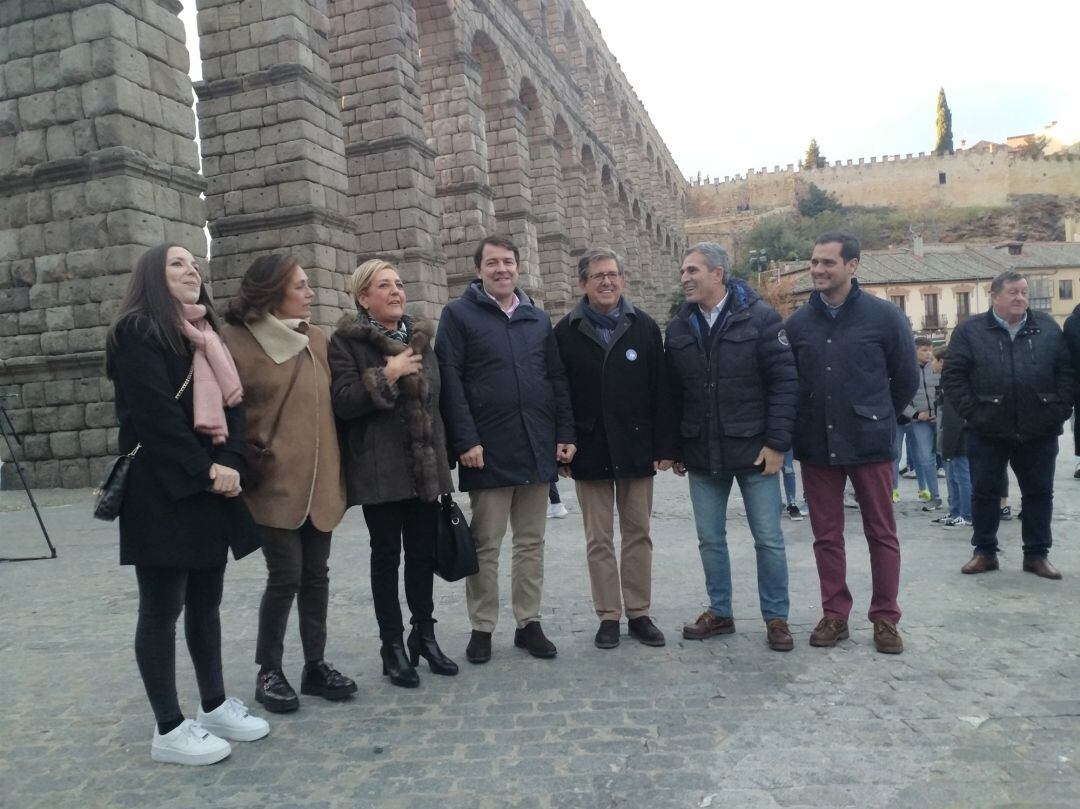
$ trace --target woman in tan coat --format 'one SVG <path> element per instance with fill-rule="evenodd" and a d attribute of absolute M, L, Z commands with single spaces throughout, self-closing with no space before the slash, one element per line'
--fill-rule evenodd
<path fill-rule="evenodd" d="M 244 498 L 261 531 L 269 576 L 260 606 L 256 661 L 260 666 L 254 698 L 272 712 L 296 711 L 299 699 L 283 673 L 282 661 L 285 630 L 295 596 L 305 663 L 301 677 L 301 694 L 340 700 L 357 691 L 356 684 L 324 661 L 331 533 L 344 515 L 345 501 L 340 452 L 331 402 L 326 335 L 308 323 L 314 293 L 299 262 L 292 256 L 272 255 L 255 260 L 244 276 L 239 292 L 228 308 L 223 335 L 236 362 L 244 388 L 248 443 L 262 459 L 253 478 L 245 481 Z"/>

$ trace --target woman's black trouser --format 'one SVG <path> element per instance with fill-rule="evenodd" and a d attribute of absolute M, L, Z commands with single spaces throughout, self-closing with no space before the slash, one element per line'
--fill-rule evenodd
<path fill-rule="evenodd" d="M 195 671 L 200 697 L 204 706 L 220 704 L 224 699 L 219 608 L 222 597 L 225 565 L 213 568 L 183 569 L 136 566 L 139 595 L 138 620 L 135 637 L 136 660 L 159 728 L 175 727 L 183 718 L 176 693 L 175 633 L 177 619 L 183 609 L 186 640 Z"/>
<path fill-rule="evenodd" d="M 305 661 L 323 660 L 327 634 L 326 625 L 329 590 L 328 563 L 332 533 L 318 531 L 309 519 L 298 529 L 282 529 L 260 526 L 260 533 L 263 539 L 262 550 L 267 564 L 268 578 L 260 606 L 256 661 L 264 670 L 282 670 L 284 639 L 294 598 L 297 604 L 301 642 Z"/>
<path fill-rule="evenodd" d="M 390 503 L 362 506 L 370 536 L 371 554 L 370 572 L 373 601 L 381 639 L 385 641 L 400 639 L 403 632 L 403 623 L 398 595 L 398 572 L 402 547 L 404 547 L 404 587 L 412 623 L 433 620 L 433 579 L 436 559 L 435 554 L 436 531 L 439 507 L 437 502 L 428 503 L 414 498 Z"/>

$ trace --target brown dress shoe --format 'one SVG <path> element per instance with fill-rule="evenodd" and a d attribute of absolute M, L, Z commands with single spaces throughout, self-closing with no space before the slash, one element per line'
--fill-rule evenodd
<path fill-rule="evenodd" d="M 726 634 L 731 634 L 735 632 L 733 617 L 719 617 L 706 610 L 693 622 L 684 625 L 682 632 L 684 639 L 704 639 L 713 635 Z"/>
<path fill-rule="evenodd" d="M 825 616 L 819 622 L 811 634 L 809 641 L 810 645 L 817 647 L 834 647 L 838 641 L 850 638 L 846 620 Z"/>
<path fill-rule="evenodd" d="M 903 650 L 903 641 L 894 623 L 884 619 L 878 619 L 873 622 L 874 628 L 873 638 L 875 646 L 878 652 L 888 654 L 900 654 Z"/>
<path fill-rule="evenodd" d="M 960 569 L 963 574 L 977 574 L 991 571 L 995 571 L 999 569 L 999 564 L 996 556 L 974 554 L 972 558 Z"/>
<path fill-rule="evenodd" d="M 770 649 L 777 651 L 789 651 L 793 649 L 794 643 L 787 622 L 783 619 L 779 618 L 775 618 L 767 621 L 767 642 Z"/>
<path fill-rule="evenodd" d="M 1062 574 L 1044 557 L 1037 557 L 1029 556 L 1024 558 L 1022 566 L 1022 571 L 1033 573 L 1038 576 L 1053 580 L 1058 580 L 1062 579 Z"/>

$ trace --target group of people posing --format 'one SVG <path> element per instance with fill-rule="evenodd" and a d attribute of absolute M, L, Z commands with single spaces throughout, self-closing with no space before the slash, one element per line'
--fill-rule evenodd
<path fill-rule="evenodd" d="M 437 332 L 406 314 L 406 290 L 395 267 L 382 259 L 363 262 L 348 282 L 358 313 L 342 318 L 331 337 L 309 323 L 315 294 L 297 258 L 270 254 L 251 264 L 220 323 L 191 253 L 175 243 L 158 246 L 140 258 L 107 340 L 107 371 L 115 386 L 121 450 L 134 455 L 120 521 L 121 563 L 134 565 L 140 592 L 135 654 L 156 721 L 150 754 L 157 761 L 210 764 L 230 754 L 230 742 L 263 738 L 270 726 L 224 692 L 219 613 L 227 551 L 239 558 L 261 547 L 269 571 L 259 610 L 255 699 L 269 712 L 296 711 L 300 701 L 284 672 L 284 636 L 295 600 L 303 652 L 299 693 L 339 701 L 358 689 L 325 658 L 331 536 L 349 506 L 361 505 L 370 536 L 372 593 L 384 675 L 396 686 L 416 687 L 420 657 L 434 674 L 452 676 L 459 670 L 436 641 L 433 593 L 440 495 L 453 490 L 452 467 L 469 498 L 479 571 L 465 581 L 471 633 L 464 655 L 473 665 L 488 662 L 499 614 L 499 556 L 508 526 L 512 535 L 511 590 L 515 645 L 540 659 L 558 654 L 540 623 L 548 487 L 560 475 L 573 479 L 582 515 L 599 649 L 619 645 L 624 615 L 629 636 L 650 647 L 666 640 L 651 618 L 653 477 L 667 469 L 688 477 L 709 606 L 681 630 L 691 640 L 735 632 L 725 514 L 732 485 L 739 484 L 755 548 L 761 613 L 769 648 L 790 651 L 788 571 L 780 519 L 780 474 L 790 450 L 800 463 L 821 588 L 822 617 L 810 637 L 811 646 L 832 646 L 847 636 L 852 597 L 845 581 L 844 488 L 849 480 L 859 501 L 872 567 L 871 620 L 878 652 L 900 653 L 899 548 L 892 500 L 896 419 L 912 401 L 921 377 L 909 323 L 894 305 L 858 289 L 859 242 L 843 233 L 819 237 L 810 263 L 815 292 L 786 322 L 746 283 L 730 275 L 728 254 L 715 243 L 698 243 L 684 253 L 679 277 L 686 301 L 662 333 L 654 320 L 626 297 L 622 259 L 610 249 L 589 249 L 577 263 L 581 302 L 555 325 L 518 285 L 519 251 L 509 238 L 489 235 L 476 247 L 476 279 L 443 311 Z M 975 564 L 996 568 L 996 516 L 981 505 L 1011 459 L 1024 497 L 1024 569 L 1046 576 L 1053 458 L 1058 434 L 1071 406 L 1071 367 L 1061 332 L 1049 317 L 1020 310 L 1012 288 L 1027 281 L 1008 273 L 993 281 L 993 310 L 960 326 L 951 346 L 942 388 L 970 431 L 967 453 L 984 458 L 974 477 Z M 175 624 L 182 610 L 201 701 L 195 720 L 185 719 L 175 692 Z M 402 554 L 410 630 L 407 637 L 397 589 Z"/>

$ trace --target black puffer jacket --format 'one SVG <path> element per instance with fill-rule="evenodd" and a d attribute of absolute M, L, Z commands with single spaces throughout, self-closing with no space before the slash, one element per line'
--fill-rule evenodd
<path fill-rule="evenodd" d="M 909 322 L 894 304 L 861 291 L 857 281 L 853 279 L 852 290 L 835 317 L 830 314 L 818 291 L 812 292 L 808 303 L 791 314 L 785 325 L 798 370 L 798 407 L 793 446 L 796 459 L 819 465 L 860 464 L 892 460 L 896 418 L 912 400 L 920 380 L 913 336 Z"/>
<path fill-rule="evenodd" d="M 609 345 L 605 345 L 584 313 L 582 303 L 555 325 L 555 334 L 569 383 L 578 441 L 576 454 L 571 465 L 572 477 L 577 480 L 603 480 L 653 476 L 653 461 L 673 458 L 673 449 L 663 346 L 659 327 L 647 313 L 631 305 L 621 316 Z"/>
<path fill-rule="evenodd" d="M 463 491 L 547 482 L 556 480 L 556 443 L 575 443 L 573 418 L 566 378 L 548 315 L 534 306 L 525 294 L 517 291 L 522 302 L 509 319 L 476 281 L 472 282 L 461 297 L 444 307 L 436 340 L 442 383 L 441 411 L 454 459 L 478 444 L 483 447 L 483 469 L 460 467 L 458 484 Z"/>
<path fill-rule="evenodd" d="M 748 284 L 733 278 L 728 280 L 727 318 L 708 335 L 702 333 L 700 321 L 693 315 L 697 304 L 686 303 L 666 328 L 666 352 L 673 413 L 676 421 L 676 458 L 693 471 L 713 474 L 750 470 L 764 445 L 783 453 L 790 447 L 795 410 L 796 379 L 794 362 L 780 317 Z"/>
<path fill-rule="evenodd" d="M 945 395 L 967 422 L 970 431 L 983 437 L 1024 441 L 1062 434 L 1062 423 L 1070 416 L 1073 396 L 1073 371 L 1067 345 L 1060 328 L 1050 315 L 1029 310 L 1025 324 L 1013 340 L 991 311 L 968 319 L 956 329 L 950 342 L 942 380 Z"/>

